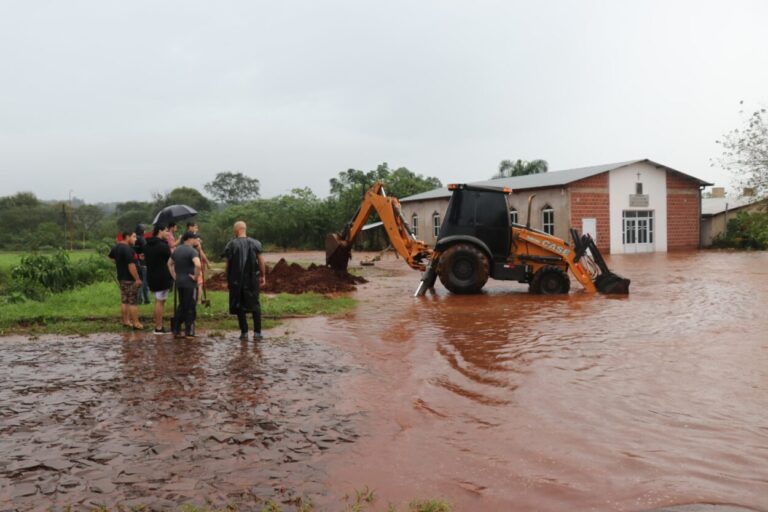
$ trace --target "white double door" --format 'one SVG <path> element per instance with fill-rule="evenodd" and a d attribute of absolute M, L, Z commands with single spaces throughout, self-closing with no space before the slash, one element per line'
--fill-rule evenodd
<path fill-rule="evenodd" d="M 625 210 L 622 216 L 623 238 L 623 245 L 624 253 L 631 253 L 654 252 L 654 218 L 652 210 Z"/>

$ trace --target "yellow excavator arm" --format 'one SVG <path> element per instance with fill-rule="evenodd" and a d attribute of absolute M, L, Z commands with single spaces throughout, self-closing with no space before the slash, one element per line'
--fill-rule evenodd
<path fill-rule="evenodd" d="M 352 219 L 346 226 L 343 232 L 330 234 L 326 239 L 326 263 L 331 267 L 337 270 L 346 270 L 351 254 L 351 249 L 355 240 L 364 227 L 369 217 L 374 211 L 378 214 L 393 247 L 411 268 L 422 271 L 426 270 L 426 265 L 432 254 L 433 250 L 422 241 L 416 239 L 409 229 L 401 212 L 399 201 L 395 197 L 387 196 L 381 182 L 377 182 L 366 192 L 358 210 Z"/>

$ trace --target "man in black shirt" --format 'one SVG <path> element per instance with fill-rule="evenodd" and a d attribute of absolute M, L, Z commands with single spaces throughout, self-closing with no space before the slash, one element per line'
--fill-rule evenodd
<path fill-rule="evenodd" d="M 241 333 L 240 339 L 246 342 L 248 338 L 247 312 L 252 312 L 254 325 L 254 340 L 262 340 L 261 325 L 261 315 L 259 294 L 260 288 L 266 284 L 265 276 L 266 272 L 264 260 L 262 256 L 262 246 L 260 242 L 247 236 L 245 222 L 239 221 L 234 224 L 235 238 L 226 245 L 223 256 L 227 262 L 226 268 L 229 293 L 229 302 L 230 314 L 237 315 Z"/>
<path fill-rule="evenodd" d="M 138 291 L 142 284 L 136 265 L 136 254 L 132 247 L 137 237 L 133 231 L 124 231 L 122 235 L 122 239 L 110 252 L 109 257 L 115 260 L 117 276 L 121 294 L 121 313 L 123 325 L 137 330 L 144 329 L 138 318 L 138 310 L 137 305 Z"/>
<path fill-rule="evenodd" d="M 148 239 L 144 249 L 145 262 L 147 266 L 147 277 L 149 289 L 154 293 L 155 299 L 154 317 L 155 325 L 154 334 L 165 334 L 163 324 L 164 306 L 173 283 L 168 267 L 168 261 L 171 256 L 171 251 L 166 239 L 167 235 L 167 228 L 162 225 L 156 225 L 153 230 L 152 236 Z"/>
<path fill-rule="evenodd" d="M 185 323 L 185 336 L 190 338 L 195 336 L 195 327 L 197 295 L 197 279 L 201 270 L 201 263 L 198 253 L 193 247 L 199 237 L 195 233 L 187 232 L 180 238 L 181 245 L 176 248 L 168 262 L 169 271 L 176 284 L 179 295 L 179 305 L 175 315 L 174 330 L 174 336 L 181 337 L 181 324 Z"/>

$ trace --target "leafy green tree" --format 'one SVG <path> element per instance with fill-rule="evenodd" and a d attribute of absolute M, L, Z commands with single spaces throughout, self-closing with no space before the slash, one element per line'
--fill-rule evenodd
<path fill-rule="evenodd" d="M 386 162 L 377 166 L 375 170 L 366 172 L 354 169 L 350 169 L 345 172 L 339 173 L 338 177 L 330 179 L 331 193 L 340 214 L 348 217 L 354 214 L 366 190 L 372 186 L 376 181 L 383 181 L 386 194 L 400 198 L 434 189 L 442 186 L 440 180 L 434 177 L 427 177 L 415 173 L 404 167 L 391 171 Z"/>
<path fill-rule="evenodd" d="M 257 199 L 260 191 L 260 183 L 258 179 L 249 177 L 239 172 L 221 172 L 216 175 L 215 179 L 204 186 L 205 190 L 218 201 L 227 204 L 238 204 Z"/>
<path fill-rule="evenodd" d="M 30 192 L 18 192 L 17 194 L 0 198 L 0 210 L 4 210 L 14 208 L 30 208 L 39 206 L 41 203 L 34 193 Z"/>
<path fill-rule="evenodd" d="M 118 215 L 115 221 L 115 226 L 118 231 L 134 230 L 138 224 L 148 224 L 152 221 L 152 217 L 144 210 L 131 210 Z"/>
<path fill-rule="evenodd" d="M 153 204 L 149 202 L 137 201 L 126 201 L 128 202 L 118 203 L 115 208 L 115 212 L 117 215 L 121 215 L 127 212 L 132 211 L 142 211 L 146 212 L 147 216 L 151 215 L 151 212 L 153 208 Z"/>
<path fill-rule="evenodd" d="M 79 239 L 81 239 L 84 248 L 86 241 L 90 239 L 93 232 L 100 224 L 104 217 L 104 211 L 97 206 L 84 204 L 72 210 L 72 219 L 78 231 Z"/>
<path fill-rule="evenodd" d="M 27 192 L 21 192 L 14 195 L 0 198 L 0 243 L 4 248 L 13 249 L 23 249 L 29 246 L 47 245 L 51 243 L 50 231 L 38 232 L 39 226 L 47 221 L 60 230 L 62 218 L 60 205 L 52 205 L 39 201 L 34 194 Z M 41 234 L 45 235 L 46 240 L 42 242 L 35 240 Z"/>
<path fill-rule="evenodd" d="M 740 129 L 735 129 L 725 134 L 721 140 L 716 141 L 723 149 L 722 156 L 717 160 L 723 168 L 732 172 L 739 188 L 751 188 L 758 197 L 768 196 L 768 113 L 764 107 L 748 115 L 742 109 L 739 113 L 744 119 L 744 126 Z"/>
<path fill-rule="evenodd" d="M 191 187 L 178 187 L 166 194 L 156 194 L 155 197 L 153 216 L 161 209 L 167 206 L 178 204 L 184 204 L 191 207 L 199 212 L 210 211 L 214 206 L 211 200 L 206 197 L 196 189 Z"/>
<path fill-rule="evenodd" d="M 404 167 L 391 170 L 386 162 L 379 165 L 373 170 L 366 172 L 354 169 L 349 169 L 330 180 L 331 194 L 327 201 L 327 212 L 329 218 L 334 219 L 330 231 L 340 231 L 356 212 L 366 191 L 377 181 L 383 181 L 386 194 L 400 198 L 441 187 L 441 181 L 434 177 L 427 177 L 415 173 Z M 380 249 L 387 245 L 386 237 L 376 230 L 365 235 L 367 248 L 374 249 Z M 379 216 L 373 215 L 369 222 L 375 222 Z"/>
<path fill-rule="evenodd" d="M 53 222 L 42 222 L 37 227 L 33 236 L 30 241 L 30 246 L 35 249 L 44 248 L 63 248 L 65 244 L 64 233 L 60 226 Z"/>
<path fill-rule="evenodd" d="M 544 173 L 548 171 L 548 163 L 544 160 L 539 159 L 528 161 L 519 159 L 514 162 L 510 160 L 502 160 L 499 165 L 497 173 L 491 178 L 494 179 L 521 176 L 532 174 Z"/>

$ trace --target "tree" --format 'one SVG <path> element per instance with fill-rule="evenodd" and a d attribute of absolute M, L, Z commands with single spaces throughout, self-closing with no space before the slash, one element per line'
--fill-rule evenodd
<path fill-rule="evenodd" d="M 85 204 L 76 208 L 72 212 L 73 221 L 80 231 L 83 247 L 85 247 L 86 240 L 96 227 L 97 227 L 104 217 L 104 213 L 102 209 L 97 206 Z"/>
<path fill-rule="evenodd" d="M 146 211 L 148 216 L 150 215 L 153 208 L 152 203 L 141 201 L 128 201 L 126 202 L 118 203 L 115 208 L 115 212 L 119 215 L 123 214 L 130 211 Z"/>
<path fill-rule="evenodd" d="M 765 108 L 755 111 L 744 119 L 744 127 L 740 129 L 735 129 L 725 134 L 721 140 L 715 141 L 724 148 L 722 156 L 717 160 L 723 168 L 729 171 L 734 175 L 737 186 L 742 190 L 747 187 L 753 189 L 756 196 L 761 197 L 768 195 L 768 115 Z M 743 117 L 747 116 L 742 109 L 739 113 Z"/>
<path fill-rule="evenodd" d="M 61 218 L 62 212 L 59 205 L 44 203 L 38 200 L 34 194 L 27 192 L 21 192 L 14 195 L 0 198 L 0 242 L 4 247 L 21 249 L 33 243 L 38 235 L 38 227 L 45 222 L 51 222 L 55 225 Z M 46 235 L 50 232 L 46 231 Z"/>
<path fill-rule="evenodd" d="M 440 180 L 434 177 L 426 177 L 417 174 L 402 166 L 392 172 L 385 161 L 375 169 L 367 172 L 350 168 L 345 172 L 339 173 L 338 177 L 330 179 L 331 194 L 338 199 L 354 194 L 358 202 L 362 197 L 363 193 L 377 181 L 383 181 L 387 193 L 399 198 L 434 189 L 442 186 Z"/>
<path fill-rule="evenodd" d="M 337 177 L 330 180 L 331 190 L 331 196 L 326 201 L 329 211 L 335 223 L 335 230 L 340 230 L 343 226 L 354 214 L 361 202 L 364 193 L 377 181 L 383 181 L 385 192 L 389 195 L 400 198 L 441 187 L 441 181 L 434 177 L 426 177 L 415 173 L 404 167 L 392 171 L 385 161 L 375 169 L 367 172 L 350 168 L 345 172 L 339 173 Z M 375 222 L 379 216 L 373 215 L 369 222 Z"/>
<path fill-rule="evenodd" d="M 548 163 L 544 160 L 539 159 L 528 161 L 519 159 L 514 162 L 510 160 L 502 160 L 499 165 L 498 172 L 491 178 L 493 179 L 522 176 L 532 174 L 544 173 L 548 171 Z"/>
<path fill-rule="evenodd" d="M 157 194 L 154 196 L 155 200 L 153 215 L 163 208 L 175 204 L 184 204 L 191 207 L 199 212 L 208 211 L 212 209 L 213 205 L 211 201 L 195 188 L 187 187 L 178 187 L 166 194 Z"/>
<path fill-rule="evenodd" d="M 217 201 L 228 204 L 241 204 L 245 202 L 253 200 L 259 197 L 260 187 L 259 179 L 251 178 L 239 172 L 222 172 L 217 174 L 213 181 L 205 185 L 205 190 L 213 196 Z"/>

